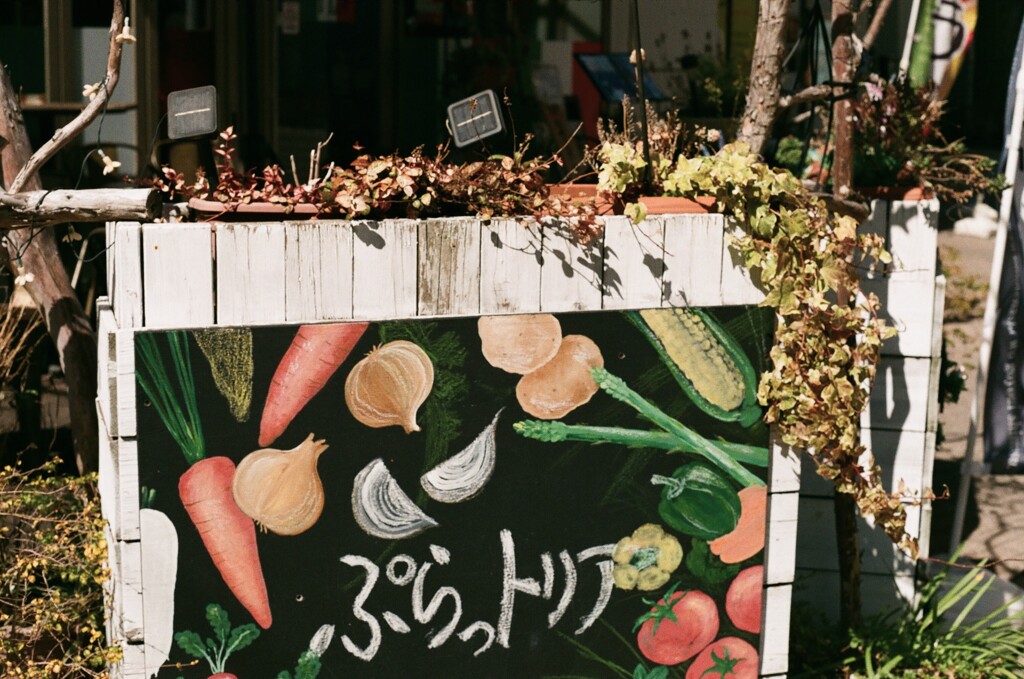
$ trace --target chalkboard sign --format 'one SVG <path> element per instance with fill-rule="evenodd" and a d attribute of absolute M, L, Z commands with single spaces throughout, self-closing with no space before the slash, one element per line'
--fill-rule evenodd
<path fill-rule="evenodd" d="M 762 594 L 768 433 L 753 394 L 771 342 L 772 315 L 753 306 L 706 310 L 673 309 L 176 331 L 140 331 L 136 336 L 139 465 L 145 598 L 164 601 L 159 620 L 146 619 L 146 647 L 167 655 L 158 677 L 206 678 L 221 671 L 237 677 L 757 677 Z"/>

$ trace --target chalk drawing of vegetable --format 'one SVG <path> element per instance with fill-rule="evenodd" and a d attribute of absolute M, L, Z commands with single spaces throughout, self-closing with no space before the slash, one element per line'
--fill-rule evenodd
<path fill-rule="evenodd" d="M 463 450 L 435 467 L 421 477 L 421 485 L 427 494 L 434 500 L 445 503 L 459 503 L 473 498 L 481 492 L 493 474 L 496 461 L 496 442 L 495 431 L 501 411 L 500 409 L 489 425 Z"/>
<path fill-rule="evenodd" d="M 228 402 L 231 414 L 240 423 L 248 421 L 252 398 L 253 360 L 252 348 L 253 344 L 251 330 L 247 328 L 212 328 L 192 331 L 197 344 L 209 363 L 216 387 Z"/>
<path fill-rule="evenodd" d="M 272 379 L 262 415 L 258 442 L 261 447 L 269 446 L 282 434 L 294 418 L 313 397 L 320 391 L 347 358 L 367 328 L 369 323 L 361 322 L 301 326 L 277 368 Z"/>
<path fill-rule="evenodd" d="M 144 610 L 144 624 L 146 632 L 146 677 L 155 677 L 169 656 L 172 646 L 173 633 L 174 601 L 178 554 L 178 538 L 176 530 L 170 519 L 162 512 L 149 508 L 155 495 L 154 490 L 147 491 L 143 486 L 140 514 L 140 520 L 142 569 L 148 579 L 147 583 Z"/>
<path fill-rule="evenodd" d="M 353 484 L 352 503 L 353 515 L 358 524 L 368 535 L 389 540 L 409 538 L 438 525 L 436 521 L 425 514 L 400 487 L 382 460 L 378 457 L 361 470 L 355 478 Z"/>
<path fill-rule="evenodd" d="M 293 673 L 286 670 L 279 673 L 275 679 L 314 679 L 318 676 L 322 666 L 320 658 L 330 645 L 334 632 L 334 625 L 322 625 L 314 635 L 309 644 L 309 648 L 300 655 Z"/>
<path fill-rule="evenodd" d="M 156 335 L 142 332 L 135 337 L 140 362 L 136 378 L 172 437 L 181 449 L 190 467 L 181 477 L 178 484 L 179 496 L 187 513 L 199 532 L 203 543 L 228 588 L 262 628 L 269 628 L 272 620 L 267 591 L 256 543 L 255 524 L 238 507 L 232 496 L 232 483 L 236 464 L 225 456 L 207 457 L 199 413 L 187 338 L 184 332 L 177 331 L 166 334 L 177 385 L 176 389 L 161 357 Z"/>
<path fill-rule="evenodd" d="M 189 631 L 178 632 L 174 637 L 176 643 L 182 650 L 195 658 L 206 661 L 212 673 L 209 679 L 238 679 L 236 675 L 225 672 L 226 662 L 230 656 L 248 646 L 259 637 L 260 631 L 254 624 L 249 623 L 233 628 L 226 612 L 218 604 L 209 604 L 206 609 L 206 617 L 214 633 L 214 637 L 203 640 L 197 633 Z"/>
<path fill-rule="evenodd" d="M 353 417 L 366 426 L 377 428 L 397 425 L 402 427 L 407 434 L 420 431 L 416 418 L 417 411 L 431 393 L 434 381 L 434 371 L 432 362 L 424 350 L 416 344 L 405 340 L 396 340 L 376 348 L 354 366 L 346 379 L 345 388 L 345 401 Z"/>

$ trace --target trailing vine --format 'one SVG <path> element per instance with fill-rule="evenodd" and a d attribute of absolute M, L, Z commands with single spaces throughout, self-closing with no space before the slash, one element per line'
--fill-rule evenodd
<path fill-rule="evenodd" d="M 770 369 L 761 375 L 757 398 L 767 409 L 764 421 L 775 424 L 783 442 L 810 454 L 818 465 L 818 473 L 835 484 L 836 491 L 854 496 L 862 514 L 871 517 L 897 543 L 916 558 L 917 542 L 905 531 L 906 515 L 903 496 L 885 491 L 880 471 L 860 441 L 860 415 L 866 407 L 883 340 L 895 334 L 878 315 L 878 299 L 860 289 L 858 269 L 891 261 L 879 236 L 859 233 L 855 219 L 830 212 L 822 201 L 809 194 L 790 172 L 771 168 L 757 158 L 745 144 L 735 143 L 710 156 L 668 158 L 652 156 L 654 194 L 681 197 L 715 196 L 719 210 L 733 217 L 745 233 L 731 242 L 768 293 L 762 305 L 774 307 L 779 319 L 770 356 Z M 634 193 L 645 162 L 636 145 L 605 140 L 598 152 L 600 190 L 615 195 Z M 646 215 L 641 201 L 626 209 L 637 221 Z"/>

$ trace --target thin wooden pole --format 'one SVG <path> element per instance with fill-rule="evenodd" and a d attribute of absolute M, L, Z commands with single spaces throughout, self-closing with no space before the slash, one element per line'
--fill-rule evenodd
<path fill-rule="evenodd" d="M 647 121 L 647 104 L 645 86 L 644 56 L 642 47 L 638 0 L 633 0 L 633 18 L 635 26 L 636 49 L 637 85 L 638 103 L 640 111 L 643 156 L 645 161 L 643 180 L 645 190 L 649 189 L 651 184 L 651 160 Z"/>

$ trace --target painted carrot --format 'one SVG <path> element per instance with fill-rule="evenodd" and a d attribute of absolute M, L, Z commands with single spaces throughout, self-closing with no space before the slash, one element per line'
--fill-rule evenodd
<path fill-rule="evenodd" d="M 257 549 L 254 523 L 235 504 L 231 489 L 235 466 L 228 457 L 207 457 L 198 408 L 187 339 L 184 331 L 166 333 L 177 384 L 176 390 L 165 367 L 154 334 L 141 333 L 135 337 L 141 365 L 136 378 L 172 437 L 181 449 L 190 467 L 179 480 L 179 496 L 225 584 L 261 627 L 268 628 L 272 621 L 267 592 Z"/>
<path fill-rule="evenodd" d="M 268 446 L 277 439 L 306 404 L 320 391 L 349 355 L 367 328 L 367 322 L 302 325 L 277 368 L 271 382 L 262 416 L 258 443 L 262 447 Z"/>

